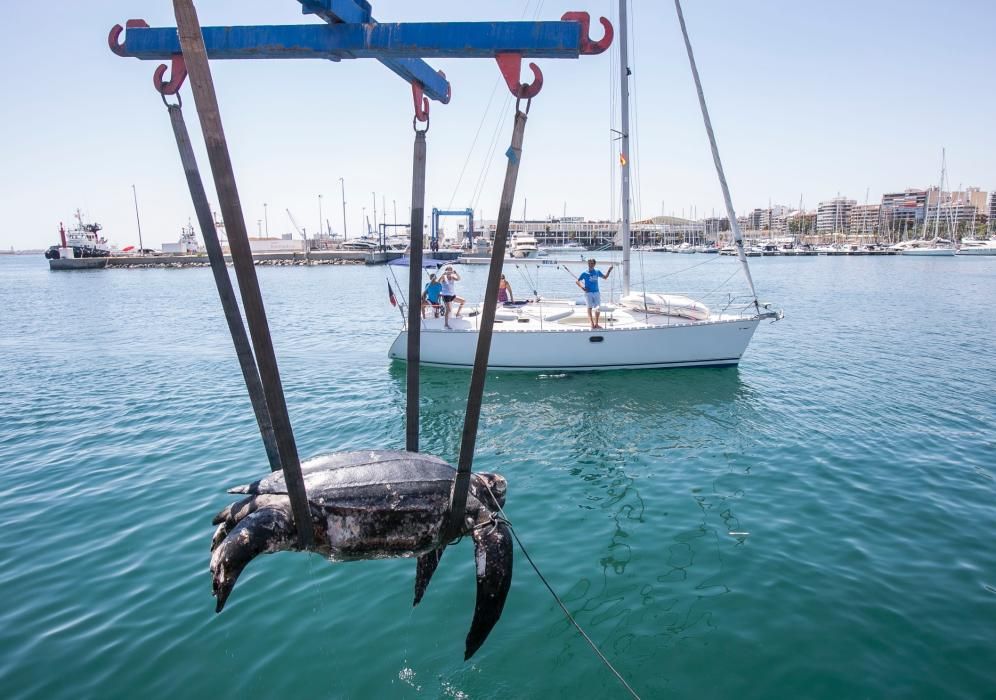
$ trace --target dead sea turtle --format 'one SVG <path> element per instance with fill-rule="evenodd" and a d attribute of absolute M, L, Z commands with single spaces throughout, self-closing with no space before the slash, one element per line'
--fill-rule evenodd
<path fill-rule="evenodd" d="M 310 510 L 316 551 L 334 562 L 401 557 L 417 557 L 414 604 L 418 604 L 449 540 L 443 538 L 456 470 L 440 458 L 420 453 L 376 450 L 329 454 L 307 460 L 301 464 Z M 212 521 L 218 525 L 212 543 L 211 571 L 217 612 L 221 612 L 243 568 L 258 554 L 288 550 L 300 551 L 283 472 L 277 471 L 254 483 L 228 490 L 249 496 L 226 507 Z M 472 473 L 461 535 L 471 535 L 475 544 L 477 593 L 474 617 L 466 640 L 465 659 L 469 659 L 480 647 L 501 615 L 512 577 L 512 538 L 507 524 L 498 517 L 507 489 L 506 479 L 496 474 Z"/>

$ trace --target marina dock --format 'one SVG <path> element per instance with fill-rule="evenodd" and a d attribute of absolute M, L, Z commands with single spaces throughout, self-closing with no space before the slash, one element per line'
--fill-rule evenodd
<path fill-rule="evenodd" d="M 211 264 L 206 254 L 161 255 L 64 258 L 49 260 L 50 270 L 77 270 L 115 268 L 162 268 L 207 267 Z M 403 252 L 391 250 L 370 252 L 364 251 L 323 251 L 272 253 L 257 253 L 253 255 L 255 265 L 289 266 L 298 265 L 324 265 L 355 264 L 378 265 L 403 257 Z M 440 251 L 440 259 L 454 259 L 458 256 L 445 257 L 445 251 Z M 231 263 L 231 255 L 225 255 L 226 263 Z"/>

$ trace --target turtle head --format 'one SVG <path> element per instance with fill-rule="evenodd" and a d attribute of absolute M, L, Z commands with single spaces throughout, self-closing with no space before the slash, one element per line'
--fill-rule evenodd
<path fill-rule="evenodd" d="M 496 500 L 499 507 L 504 507 L 507 491 L 507 482 L 505 478 L 499 474 L 487 473 L 477 473 L 476 476 L 483 487 L 482 491 L 488 492 Z M 490 497 L 484 502 L 491 502 Z"/>

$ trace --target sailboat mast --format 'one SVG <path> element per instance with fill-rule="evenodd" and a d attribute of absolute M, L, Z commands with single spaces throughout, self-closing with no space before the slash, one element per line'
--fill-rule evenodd
<path fill-rule="evenodd" d="M 137 227 L 139 242 L 139 254 L 143 255 L 144 246 L 142 242 L 142 238 L 138 205 L 137 202 L 137 192 L 134 184 L 132 185 Z"/>
<path fill-rule="evenodd" d="M 623 296 L 630 292 L 630 167 L 629 144 L 629 98 L 628 77 L 630 72 L 628 68 L 628 37 L 627 0 L 619 0 L 619 26 L 621 110 L 621 134 L 620 157 L 622 169 L 621 179 L 622 209 L 622 248 Z"/>
<path fill-rule="evenodd" d="M 938 236 L 941 202 L 946 171 L 946 156 L 945 149 L 942 148 L 942 154 L 941 175 L 939 184 L 937 208 L 936 209 L 934 227 L 934 238 L 936 239 Z"/>
<path fill-rule="evenodd" d="M 714 133 L 709 116 L 700 79 L 681 7 L 680 0 L 674 0 L 677 14 L 684 41 L 705 127 L 709 140 L 714 163 L 723 195 L 729 221 L 736 245 L 738 257 L 742 265 L 747 282 L 756 308 L 760 311 L 759 303 L 750 272 L 748 263 L 743 244 L 743 236 L 734 210 L 730 193 L 723 169 Z"/>

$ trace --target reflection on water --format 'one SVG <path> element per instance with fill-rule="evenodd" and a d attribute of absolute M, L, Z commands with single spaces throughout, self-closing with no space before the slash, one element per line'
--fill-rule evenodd
<path fill-rule="evenodd" d="M 533 559 L 610 660 L 644 697 L 892 697 L 988 697 L 996 686 L 991 624 L 996 578 L 992 420 L 996 412 L 995 259 L 983 261 L 900 258 L 757 258 L 759 291 L 791 311 L 786 321 L 761 327 L 741 368 L 558 375 L 494 374 L 488 380 L 474 468 L 502 472 L 509 480 L 507 511 Z M 517 551 L 514 580 L 501 620 L 471 664 L 461 659 L 475 598 L 473 545 L 466 539 L 447 554 L 419 608 L 411 609 L 414 562 L 399 559 L 331 566 L 316 558 L 280 553 L 254 561 L 224 615 L 213 614 L 206 555 L 211 516 L 232 500 L 223 487 L 265 475 L 267 463 L 208 270 L 109 271 L 83 275 L 49 273 L 42 260 L 0 258 L 0 363 L 6 371 L 0 390 L 0 460 L 7 468 L 6 534 L 0 553 L 0 677 L 6 698 L 128 696 L 172 698 L 180 686 L 194 697 L 618 697 L 619 684 L 594 658 Z M 338 450 L 404 445 L 404 367 L 385 360 L 400 319 L 383 297 L 383 270 L 358 266 L 259 269 L 300 456 Z M 422 385 L 422 449 L 456 461 L 470 373 L 425 368 Z M 667 274 L 687 256 L 657 256 L 646 261 L 652 276 Z M 51 309 L 73 307 L 54 324 Z M 98 377 L 79 372 L 96 362 Z"/>
<path fill-rule="evenodd" d="M 578 622 L 617 652 L 647 657 L 683 639 L 693 639 L 716 627 L 713 601 L 730 590 L 722 565 L 725 553 L 745 543 L 747 526 L 736 513 L 736 502 L 745 496 L 751 468 L 745 462 L 745 444 L 753 442 L 760 398 L 736 368 L 547 375 L 498 373 L 488 376 L 474 469 L 502 471 L 510 481 L 508 511 L 524 542 L 558 542 L 559 555 L 535 556 L 539 560 L 571 562 L 559 571 L 557 588 Z M 421 370 L 422 448 L 454 461 L 458 452 L 470 372 L 425 368 Z M 548 638 L 559 641 L 555 663 L 566 663 L 577 653 L 576 634 L 567 619 L 549 616 Z M 396 411 L 404 412 L 406 366 L 395 363 L 390 369 Z M 519 568 L 515 585 L 535 588 L 535 577 Z"/>

